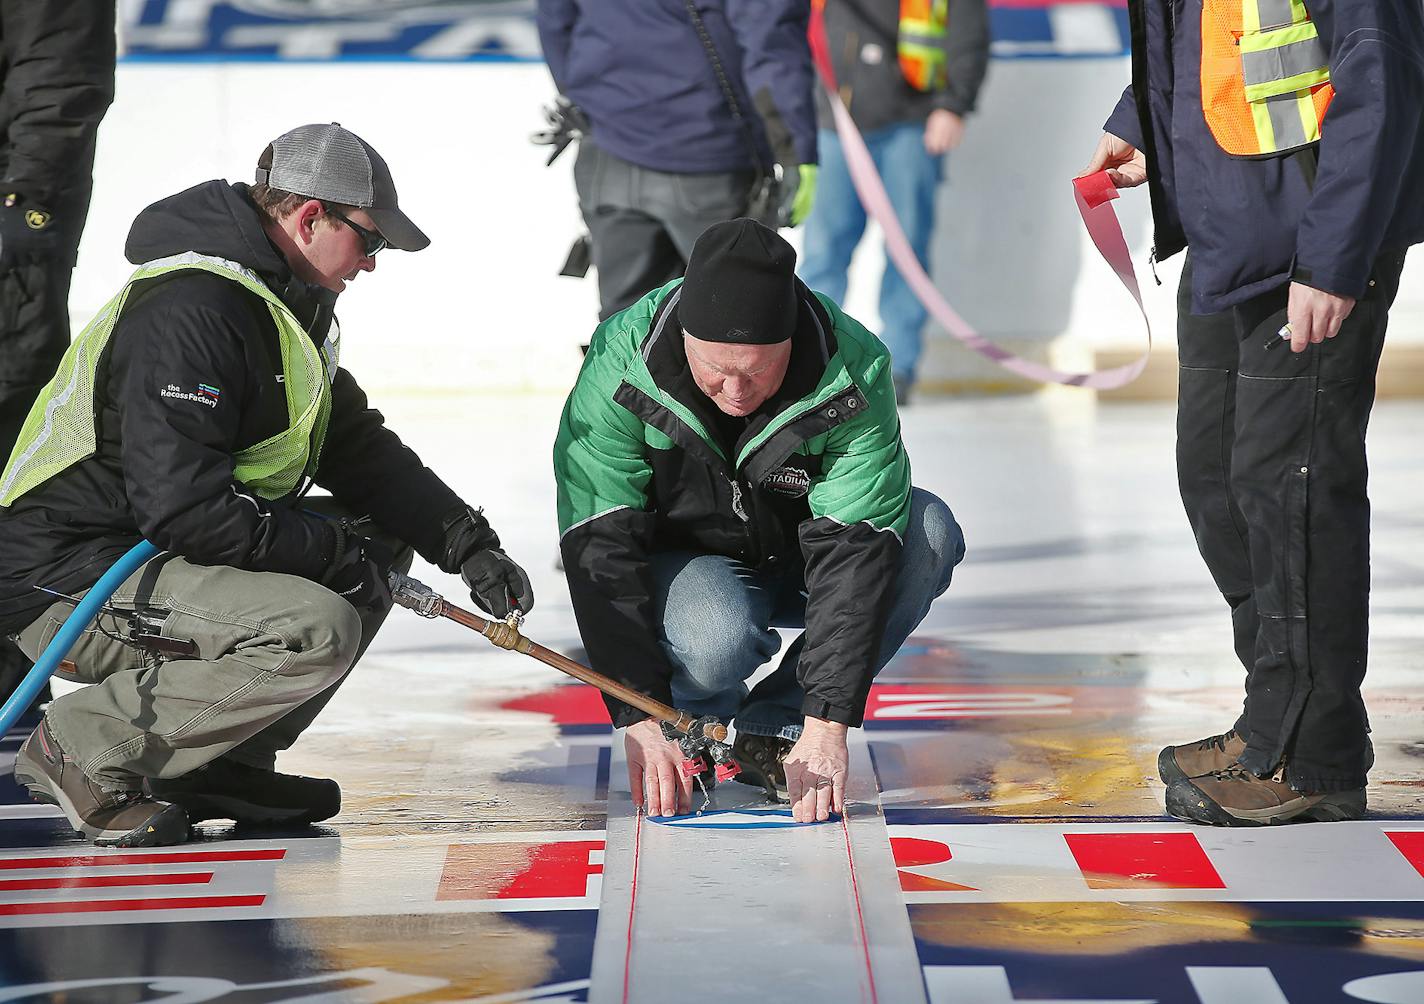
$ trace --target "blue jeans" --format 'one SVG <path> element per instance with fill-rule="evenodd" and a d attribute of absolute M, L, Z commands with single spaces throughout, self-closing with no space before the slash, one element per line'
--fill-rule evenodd
<path fill-rule="evenodd" d="M 834 130 L 819 131 L 820 167 L 815 200 L 804 229 L 804 247 L 799 270 L 805 284 L 843 304 L 847 286 L 847 270 L 866 225 L 866 214 L 852 183 L 840 141 Z M 944 157 L 928 154 L 923 145 L 924 123 L 907 121 L 867 133 L 863 135 L 898 218 L 920 263 L 929 270 L 929 245 L 934 226 L 935 194 L 943 173 Z M 891 353 L 893 374 L 912 381 L 921 354 L 927 311 L 888 257 L 880 288 L 881 339 Z"/>
<path fill-rule="evenodd" d="M 804 634 L 788 649 L 776 670 L 749 692 L 745 682 L 780 649 L 780 638 L 773 627 L 804 628 L 806 600 L 802 575 L 766 575 L 725 556 L 682 552 L 654 554 L 655 603 L 662 627 L 661 641 L 673 665 L 672 692 L 675 706 L 695 715 L 713 715 L 727 722 L 735 715 L 738 731 L 797 740 L 801 732 L 803 692 L 796 679 Z M 931 493 L 915 487 L 889 616 L 874 670 L 878 674 L 926 615 L 933 600 L 949 587 L 953 570 L 964 555 L 964 537 L 948 506 Z"/>

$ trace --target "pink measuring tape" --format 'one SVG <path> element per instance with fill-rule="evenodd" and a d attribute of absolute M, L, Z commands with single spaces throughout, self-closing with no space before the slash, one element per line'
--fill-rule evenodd
<path fill-rule="evenodd" d="M 907 240 L 866 144 L 837 92 L 825 42 L 820 2 L 814 4 L 809 40 L 822 83 L 826 89 L 854 187 L 868 214 L 879 224 L 885 236 L 887 255 L 936 321 L 964 345 L 1006 369 L 1031 380 L 1097 389 L 1120 388 L 1135 379 L 1145 368 L 1151 346 L 1151 330 L 1129 252 L 1118 220 L 1109 202 L 1119 195 L 1105 171 L 1073 180 L 1075 200 L 1091 239 L 1137 302 L 1147 328 L 1147 347 L 1139 358 L 1129 364 L 1104 370 L 1078 373 L 1064 372 L 1015 355 L 978 334 L 948 303 L 923 268 Z"/>

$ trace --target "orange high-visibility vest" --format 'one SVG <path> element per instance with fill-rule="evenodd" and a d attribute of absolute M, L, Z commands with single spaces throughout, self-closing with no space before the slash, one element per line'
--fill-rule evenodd
<path fill-rule="evenodd" d="M 1333 95 L 1326 50 L 1302 0 L 1202 0 L 1201 92 L 1203 111 L 1211 133 L 1223 151 L 1237 157 L 1263 157 L 1286 153 L 1318 142 L 1323 118 Z"/>
<path fill-rule="evenodd" d="M 906 81 L 917 90 L 928 92 L 943 89 L 947 84 L 947 58 L 943 45 L 947 30 L 948 0 L 901 0 L 897 50 L 899 64 Z"/>

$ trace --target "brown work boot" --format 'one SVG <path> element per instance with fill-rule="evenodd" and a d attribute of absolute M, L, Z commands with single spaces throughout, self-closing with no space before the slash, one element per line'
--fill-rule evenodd
<path fill-rule="evenodd" d="M 1234 729 L 1225 733 L 1182 745 L 1165 747 L 1160 753 L 1158 759 L 1159 777 L 1169 786 L 1179 781 L 1229 769 L 1247 746 L 1244 740 Z"/>
<path fill-rule="evenodd" d="M 1259 778 L 1237 763 L 1227 769 L 1175 782 L 1166 791 L 1166 809 L 1172 816 L 1212 825 L 1235 826 L 1257 826 L 1288 822 L 1335 821 L 1359 819 L 1365 815 L 1366 789 L 1320 793 L 1295 792 L 1284 780 L 1284 765 L 1270 778 Z"/>
<path fill-rule="evenodd" d="M 787 785 L 782 761 L 794 745 L 793 741 L 771 736 L 763 736 L 739 732 L 733 745 L 733 756 L 740 769 L 735 778 L 739 782 L 764 789 L 771 800 L 788 802 Z"/>
<path fill-rule="evenodd" d="M 187 816 L 179 806 L 145 796 L 140 789 L 113 789 L 104 787 L 84 774 L 58 744 L 44 719 L 21 747 L 15 759 L 14 774 L 17 783 L 27 788 L 34 800 L 59 806 L 76 832 L 103 846 L 134 847 L 165 846 L 187 841 L 189 826 Z"/>

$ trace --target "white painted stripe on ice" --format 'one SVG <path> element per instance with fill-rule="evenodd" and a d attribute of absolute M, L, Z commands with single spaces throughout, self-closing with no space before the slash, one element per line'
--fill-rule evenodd
<path fill-rule="evenodd" d="M 563 995 L 585 990 L 589 987 L 591 981 L 584 979 L 551 984 L 524 990 L 469 999 L 465 1004 L 516 1004 L 516 1002 L 532 1002 L 549 999 L 556 994 Z M 561 995 L 560 1000 L 570 999 Z"/>
<path fill-rule="evenodd" d="M 912 905 L 933 903 L 1259 901 L 1354 902 L 1424 902 L 1424 877 L 1386 836 L 1389 832 L 1424 831 L 1424 823 L 1381 820 L 1262 828 L 1229 829 L 1198 826 L 1178 822 L 1061 824 L 1048 822 L 889 826 L 891 841 L 903 838 L 941 843 L 946 851 L 941 863 L 903 868 L 904 874 L 971 887 L 965 890 L 907 891 L 903 896 Z M 1155 884 L 1145 873 L 1138 882 L 1088 877 L 1079 865 L 1064 835 L 1116 836 L 1191 835 L 1224 888 L 1181 888 Z"/>
<path fill-rule="evenodd" d="M 63 813 L 57 806 L 42 804 L 15 804 L 11 805 L 0 805 L 0 819 L 40 818 L 62 817 Z"/>
<path fill-rule="evenodd" d="M 735 965 L 717 970 L 717 995 L 729 999 L 762 1000 L 769 987 L 790 986 L 824 1004 L 843 1002 L 924 1002 L 923 983 L 907 914 L 897 880 L 868 754 L 858 734 L 853 746 L 848 822 L 799 827 L 767 804 L 756 789 L 733 782 L 718 787 L 712 809 L 725 811 L 672 824 L 638 817 L 633 813 L 621 743 L 614 742 L 602 901 L 592 967 L 591 1004 L 663 1002 L 724 945 L 735 950 Z"/>

